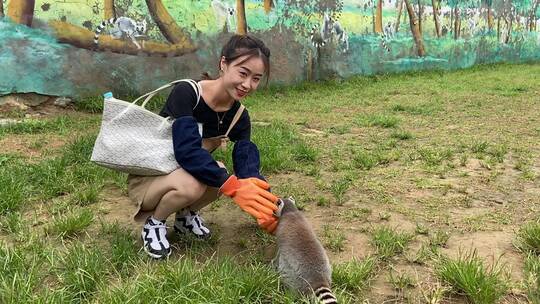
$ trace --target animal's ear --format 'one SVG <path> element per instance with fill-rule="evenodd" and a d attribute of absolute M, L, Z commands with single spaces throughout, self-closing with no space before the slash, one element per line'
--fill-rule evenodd
<path fill-rule="evenodd" d="M 291 196 L 289 196 L 288 199 L 289 200 L 295 205 L 295 199 Z"/>
<path fill-rule="evenodd" d="M 285 204 L 284 203 L 284 202 L 280 197 L 277 202 L 278 210 L 274 211 L 274 215 L 279 218 L 280 216 L 281 218 L 283 208 Z"/>

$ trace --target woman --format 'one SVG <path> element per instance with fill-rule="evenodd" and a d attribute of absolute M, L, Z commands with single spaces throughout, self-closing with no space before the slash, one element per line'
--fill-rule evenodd
<path fill-rule="evenodd" d="M 176 213 L 174 228 L 177 233 L 190 233 L 202 238 L 208 237 L 210 232 L 197 212 L 203 207 L 216 200 L 221 193 L 230 197 L 244 210 L 256 218 L 260 226 L 271 234 L 277 225 L 277 219 L 272 215 L 276 208 L 277 197 L 268 191 L 269 186 L 259 172 L 259 153 L 255 144 L 250 141 L 251 125 L 248 113 L 242 109 L 239 100 L 256 90 L 261 80 L 265 75 L 268 83 L 270 51 L 262 41 L 250 35 L 234 35 L 223 47 L 219 63 L 220 77 L 216 79 L 208 79 L 200 81 L 201 95 L 199 101 L 193 86 L 186 82 L 181 82 L 174 87 L 159 115 L 174 118 L 172 128 L 175 157 L 181 167 L 168 175 L 158 176 L 139 176 L 129 175 L 128 180 L 128 192 L 130 197 L 138 206 L 135 220 L 146 220 L 141 233 L 145 250 L 152 258 L 163 258 L 169 256 L 171 252 L 170 245 L 166 238 L 166 220 L 172 213 Z M 226 140 L 225 133 L 235 144 L 232 154 L 235 175 L 229 175 L 224 166 L 212 158 L 211 153 Z"/>

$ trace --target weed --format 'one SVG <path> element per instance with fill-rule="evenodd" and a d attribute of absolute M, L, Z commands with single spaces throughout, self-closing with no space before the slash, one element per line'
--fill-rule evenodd
<path fill-rule="evenodd" d="M 335 252 L 340 252 L 344 250 L 344 246 L 346 239 L 344 232 L 338 227 L 334 227 L 332 228 L 331 229 L 329 225 L 324 225 L 323 228 L 322 236 L 324 237 L 325 241 L 325 246 L 331 250 Z"/>
<path fill-rule="evenodd" d="M 534 304 L 540 304 L 540 256 L 533 254 L 528 254 L 525 261 L 525 288 L 526 288 L 529 300 Z"/>
<path fill-rule="evenodd" d="M 402 253 L 409 242 L 413 236 L 404 232 L 397 232 L 395 229 L 384 226 L 376 229 L 372 232 L 372 237 L 371 244 L 376 248 L 378 256 L 383 259 L 388 259 L 392 257 L 397 254 Z"/>
<path fill-rule="evenodd" d="M 367 115 L 361 115 L 356 119 L 356 123 L 360 126 L 377 126 L 385 128 L 396 128 L 399 123 L 399 119 L 395 116 L 383 114 L 371 114 Z"/>
<path fill-rule="evenodd" d="M 446 247 L 446 245 L 450 237 L 450 233 L 446 231 L 440 230 L 435 230 L 435 232 L 429 235 L 429 244 L 430 246 L 441 247 Z"/>
<path fill-rule="evenodd" d="M 78 212 L 73 212 L 55 219 L 52 225 L 47 229 L 47 233 L 50 234 L 57 235 L 63 238 L 68 237 L 74 236 L 82 232 L 86 228 L 93 222 L 94 216 L 90 209 L 83 209 Z"/>
<path fill-rule="evenodd" d="M 407 288 L 412 288 L 416 286 L 416 281 L 409 275 L 405 273 L 390 271 L 388 277 L 388 282 L 391 283 L 394 288 L 399 290 L 403 290 Z"/>
<path fill-rule="evenodd" d="M 395 131 L 394 131 L 390 134 L 391 138 L 402 140 L 406 140 L 414 138 L 413 137 L 412 133 L 408 131 L 402 130 L 397 130 Z"/>
<path fill-rule="evenodd" d="M 505 276 L 505 268 L 500 264 L 498 260 L 494 262 L 492 266 L 488 268 L 485 267 L 482 261 L 478 256 L 475 249 L 471 252 L 467 253 L 461 253 L 457 259 L 442 257 L 436 268 L 436 273 L 439 278 L 451 286 L 454 292 L 465 295 L 472 303 L 486 304 L 495 303 L 508 291 L 507 279 Z"/>
<path fill-rule="evenodd" d="M 524 224 L 519 230 L 517 234 L 517 247 L 524 252 L 531 252 L 540 255 L 540 222 L 535 221 Z"/>
<path fill-rule="evenodd" d="M 368 257 L 362 260 L 354 259 L 351 261 L 333 266 L 333 271 L 332 275 L 334 286 L 342 287 L 353 292 L 357 292 L 367 287 L 371 279 L 373 279 L 376 274 L 377 268 L 377 259 L 374 257 Z"/>

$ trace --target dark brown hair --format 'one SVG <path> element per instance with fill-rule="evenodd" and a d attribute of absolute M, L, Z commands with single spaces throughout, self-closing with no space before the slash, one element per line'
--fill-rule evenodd
<path fill-rule="evenodd" d="M 227 43 L 223 46 L 220 57 L 224 56 L 226 61 L 230 63 L 239 58 L 247 55 L 249 56 L 237 64 L 240 64 L 246 61 L 252 57 L 256 56 L 262 59 L 265 68 L 266 84 L 267 86 L 270 75 L 270 64 L 269 60 L 270 54 L 270 50 L 265 45 L 263 41 L 250 34 L 242 35 L 235 34 L 231 37 Z M 202 79 L 214 79 L 206 72 L 202 74 Z M 218 69 L 220 68 L 218 62 Z"/>

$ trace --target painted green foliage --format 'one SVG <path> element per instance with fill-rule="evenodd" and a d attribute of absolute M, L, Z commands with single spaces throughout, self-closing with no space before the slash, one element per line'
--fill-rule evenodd
<path fill-rule="evenodd" d="M 413 37 L 413 32 L 409 23 L 409 13 L 401 0 L 273 0 L 270 10 L 264 8 L 264 0 L 161 0 L 162 4 L 173 22 L 194 41 L 208 46 L 223 33 L 233 33 L 237 31 L 237 3 L 244 3 L 248 32 L 255 32 L 262 37 L 281 33 L 302 46 L 301 53 L 296 50 L 286 56 L 294 57 L 295 64 L 301 65 L 307 78 L 317 78 L 335 74 L 342 76 L 439 68 L 446 69 L 463 68 L 479 63 L 508 62 L 540 60 L 540 17 L 539 0 L 406 0 L 412 6 L 415 18 L 419 18 L 420 36 Z M 143 43 L 149 41 L 159 44 L 156 49 L 162 48 L 161 54 L 171 54 L 167 48 L 170 42 L 149 12 L 146 0 L 108 0 L 114 4 L 116 17 L 125 17 L 137 24 L 133 37 L 117 24 L 108 25 L 99 35 L 110 37 L 108 42 L 121 39 L 126 41 L 124 46 L 134 49 L 129 55 L 137 55 L 137 50 L 146 51 L 148 47 Z M 104 19 L 105 0 L 36 0 L 33 18 L 44 24 L 54 20 L 73 28 L 85 29 L 89 41 Z M 376 18 L 382 19 L 383 33 L 375 33 L 374 24 Z M 64 40 L 61 45 L 71 44 L 79 48 L 93 49 L 89 44 L 82 46 Z M 209 54 L 208 50 L 199 49 L 196 56 L 203 57 Z M 4 0 L 4 10 L 8 10 L 11 2 L 24 0 Z M 435 34 L 435 18 L 440 24 L 440 35 Z M 426 55 L 416 51 L 422 41 Z M 382 14 L 377 13 L 377 6 L 382 7 Z M 182 57 L 185 53 L 179 52 L 173 56 Z M 143 27 L 138 25 L 143 21 L 147 24 Z M 440 8 L 434 11 L 433 3 Z"/>

